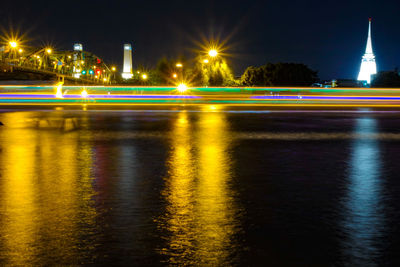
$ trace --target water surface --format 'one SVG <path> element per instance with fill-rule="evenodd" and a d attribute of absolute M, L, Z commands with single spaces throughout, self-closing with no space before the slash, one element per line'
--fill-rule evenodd
<path fill-rule="evenodd" d="M 400 150 L 400 112 L 333 112 L 194 110 L 89 111 L 57 110 L 21 111 L 13 110 L 0 113 L 0 146 L 0 263 L 19 266 L 92 264 L 97 265 L 210 265 L 214 266 L 237 265 L 359 265 L 399 265 L 400 234 L 397 226 L 400 218 L 400 167 L 397 160 Z"/>

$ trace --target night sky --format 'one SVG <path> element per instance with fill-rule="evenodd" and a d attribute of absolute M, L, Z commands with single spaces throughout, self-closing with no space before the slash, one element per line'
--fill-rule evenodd
<path fill-rule="evenodd" d="M 368 18 L 373 17 L 373 47 L 377 60 L 378 70 L 391 70 L 400 65 L 400 0 L 365 1 L 265 1 L 247 0 L 213 1 L 209 0 L 199 1 L 159 1 L 155 0 L 129 1 L 84 0 L 80 1 L 69 1 L 24 0 L 20 1 L 3 1 L 0 5 L 0 22 L 3 29 L 9 29 L 11 25 L 26 33 L 32 44 L 51 44 L 60 49 L 72 49 L 73 42 L 81 42 L 84 46 L 84 50 L 90 51 L 105 59 L 109 63 L 122 64 L 123 42 L 133 43 L 135 65 L 141 64 L 152 68 L 161 56 L 174 57 L 180 54 L 190 56 L 194 49 L 199 49 L 197 42 L 201 42 L 203 37 L 220 36 L 220 40 L 227 40 L 228 51 L 236 75 L 240 75 L 248 65 L 260 65 L 270 62 L 294 62 L 303 63 L 318 71 L 321 79 L 344 78 L 356 78 L 365 48 L 367 35 Z"/>

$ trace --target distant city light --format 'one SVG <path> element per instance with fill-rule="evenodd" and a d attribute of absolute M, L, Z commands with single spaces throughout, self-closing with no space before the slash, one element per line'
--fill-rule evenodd
<path fill-rule="evenodd" d="M 182 83 L 180 84 L 179 84 L 177 88 L 178 92 L 182 93 L 186 92 L 188 88 L 186 84 Z"/>
<path fill-rule="evenodd" d="M 175 72 L 172 76 L 173 78 L 177 78 L 177 74 Z"/>
<path fill-rule="evenodd" d="M 208 59 L 204 59 L 203 62 L 204 63 L 206 64 L 210 62 L 209 61 Z"/>
<path fill-rule="evenodd" d="M 46 49 L 46 53 L 51 54 L 52 53 L 52 49 L 48 48 Z"/>
<path fill-rule="evenodd" d="M 147 74 L 142 74 L 142 79 L 145 80 L 148 78 Z"/>
<path fill-rule="evenodd" d="M 209 51 L 208 54 L 210 57 L 215 57 L 219 54 L 218 53 L 215 49 L 213 49 Z"/>
<path fill-rule="evenodd" d="M 74 44 L 74 51 L 82 51 L 83 49 L 83 48 L 82 44 L 78 43 Z"/>
<path fill-rule="evenodd" d="M 183 67 L 183 64 L 182 63 L 178 63 L 177 62 L 176 67 L 181 68 Z"/>
<path fill-rule="evenodd" d="M 15 41 L 10 41 L 9 44 L 11 48 L 16 48 L 18 45 L 19 44 Z"/>
<path fill-rule="evenodd" d="M 56 93 L 56 98 L 63 98 L 62 87 L 63 83 L 61 82 L 57 84 Z"/>
<path fill-rule="evenodd" d="M 88 97 L 88 93 L 87 93 L 86 89 L 82 89 L 84 90 L 81 92 L 81 97 L 83 98 L 87 98 Z"/>

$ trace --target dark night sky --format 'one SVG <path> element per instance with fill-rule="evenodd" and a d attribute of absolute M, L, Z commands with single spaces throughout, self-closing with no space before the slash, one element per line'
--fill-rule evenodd
<path fill-rule="evenodd" d="M 263 1 L 251 0 L 243 1 L 235 0 L 173 1 L 147 0 L 135 1 L 107 0 L 75 1 L 19 0 L 21 1 L 3 1 L 0 5 L 0 23 L 3 28 L 8 29 L 10 24 L 24 32 L 28 31 L 27 36 L 39 44 L 51 43 L 60 49 L 71 49 L 74 42 L 81 42 L 86 50 L 91 51 L 111 63 L 122 64 L 122 46 L 124 42 L 132 42 L 134 50 L 134 63 L 151 67 L 163 55 L 173 57 L 179 54 L 190 54 L 193 48 L 198 48 L 195 41 L 201 41 L 201 36 L 221 35 L 221 39 L 228 39 L 229 51 L 236 74 L 240 74 L 249 65 L 259 65 L 269 62 L 295 62 L 304 63 L 317 70 L 322 79 L 341 78 L 356 78 L 367 37 L 368 18 L 373 17 L 373 44 L 379 70 L 390 70 L 400 65 L 400 0 L 365 1 L 318 1 L 314 0 L 292 1 Z"/>

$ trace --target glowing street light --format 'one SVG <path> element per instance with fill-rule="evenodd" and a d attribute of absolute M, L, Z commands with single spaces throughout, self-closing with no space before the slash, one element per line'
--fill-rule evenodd
<path fill-rule="evenodd" d="M 183 67 L 183 64 L 182 63 L 178 63 L 177 62 L 176 67 L 181 68 Z"/>
<path fill-rule="evenodd" d="M 179 84 L 177 88 L 178 92 L 183 93 L 187 91 L 188 89 L 187 85 L 183 83 L 182 83 L 180 84 Z"/>
<path fill-rule="evenodd" d="M 52 53 L 52 49 L 51 48 L 47 48 L 46 51 L 47 54 L 51 54 Z"/>
<path fill-rule="evenodd" d="M 148 78 L 147 74 L 142 74 L 142 79 L 145 80 Z"/>
<path fill-rule="evenodd" d="M 203 63 L 208 64 L 209 62 L 209 60 L 208 59 L 205 59 L 204 58 Z"/>
<path fill-rule="evenodd" d="M 56 93 L 56 98 L 63 98 L 62 88 L 63 84 L 62 82 L 61 82 L 57 84 Z"/>
<path fill-rule="evenodd" d="M 24 50 L 20 48 L 18 51 L 20 53 L 22 53 Z"/>
<path fill-rule="evenodd" d="M 218 52 L 214 49 L 213 49 L 209 51 L 208 54 L 210 57 L 214 57 L 218 56 Z"/>
<path fill-rule="evenodd" d="M 172 77 L 176 79 L 178 75 L 175 73 L 173 73 Z"/>
<path fill-rule="evenodd" d="M 10 41 L 9 44 L 11 48 L 16 48 L 18 45 L 19 44 L 15 41 Z"/>
<path fill-rule="evenodd" d="M 111 69 L 114 73 L 116 71 L 116 67 L 113 66 Z"/>
<path fill-rule="evenodd" d="M 86 89 L 82 89 L 84 90 L 81 92 L 81 97 L 83 98 L 87 98 L 88 97 L 88 93 L 87 93 Z"/>

